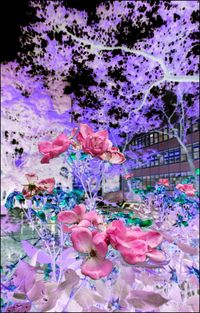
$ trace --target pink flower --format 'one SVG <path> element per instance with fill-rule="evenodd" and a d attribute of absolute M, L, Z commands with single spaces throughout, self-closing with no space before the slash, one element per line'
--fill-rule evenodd
<path fill-rule="evenodd" d="M 69 147 L 71 143 L 71 142 L 68 137 L 64 134 L 60 134 L 56 139 L 51 142 L 42 142 L 38 143 L 38 147 L 40 152 L 44 155 L 42 159 L 41 158 L 41 163 L 49 163 L 49 161 L 50 159 L 58 157 L 61 153 L 65 152 Z"/>
<path fill-rule="evenodd" d="M 123 221 L 119 220 L 118 220 L 111 222 L 111 225 L 109 225 L 106 231 L 107 237 L 107 242 L 109 242 L 112 246 L 113 248 L 117 249 L 118 244 L 118 238 L 124 239 L 125 237 L 126 230 L 126 226 L 125 226 Z"/>
<path fill-rule="evenodd" d="M 193 185 L 194 184 L 178 184 L 177 183 L 176 188 L 183 192 L 188 196 L 195 196 L 195 192 L 196 190 Z"/>
<path fill-rule="evenodd" d="M 84 124 L 80 124 L 80 130 L 77 136 L 77 140 L 81 143 L 83 151 L 90 154 L 94 157 L 98 157 L 100 156 L 110 148 L 112 147 L 112 143 L 111 142 L 108 138 L 108 133 L 106 130 L 102 130 L 95 133 L 88 125 Z"/>
<path fill-rule="evenodd" d="M 161 179 L 163 178 L 159 179 L 158 184 L 160 184 L 164 186 L 169 187 L 169 180 L 167 179 Z"/>
<path fill-rule="evenodd" d="M 25 186 L 22 191 L 22 192 L 25 197 L 25 198 L 29 198 L 38 193 L 41 191 L 46 191 L 50 193 L 53 191 L 55 184 L 55 179 L 53 178 L 49 178 L 41 180 L 38 180 L 38 176 L 34 173 L 28 173 L 25 175 L 28 181 L 28 185 L 25 185 Z"/>
<path fill-rule="evenodd" d="M 48 178 L 38 181 L 37 186 L 43 190 L 45 190 L 49 192 L 50 194 L 53 190 L 55 185 L 55 179 L 53 178 Z"/>
<path fill-rule="evenodd" d="M 122 238 L 117 237 L 118 244 L 117 248 L 120 252 L 125 261 L 129 264 L 134 264 L 139 262 L 143 262 L 147 259 L 145 258 L 148 257 L 157 262 L 162 261 L 166 258 L 164 256 L 161 251 L 154 249 L 162 242 L 163 238 L 162 236 L 159 232 L 151 230 L 147 232 L 143 232 L 139 227 L 136 227 L 131 229 L 127 229 L 125 236 Z"/>
<path fill-rule="evenodd" d="M 97 157 L 103 160 L 108 161 L 113 164 L 121 164 L 126 160 L 124 156 L 119 150 L 118 148 L 114 147 L 112 147 L 112 143 L 108 138 L 108 134 L 107 130 L 102 130 L 95 133 L 88 125 L 84 124 L 80 124 L 80 130 L 77 136 L 77 140 L 82 146 L 83 151 L 92 155 L 93 157 Z"/>
<path fill-rule="evenodd" d="M 128 180 L 129 179 L 133 177 L 135 175 L 132 173 L 133 174 L 129 173 L 131 174 L 126 174 L 124 175 L 124 179 Z"/>
<path fill-rule="evenodd" d="M 108 246 L 104 240 L 105 236 L 103 233 L 98 233 L 93 236 L 92 232 L 88 228 L 80 227 L 73 230 L 71 237 L 74 249 L 82 253 L 86 253 L 89 257 L 83 262 L 81 270 L 83 274 L 92 278 L 93 279 L 98 279 L 107 276 L 112 270 L 112 262 L 105 259 L 108 250 Z"/>
<path fill-rule="evenodd" d="M 162 241 L 163 237 L 159 232 L 151 230 L 147 232 L 143 232 L 139 227 L 130 228 L 126 227 L 122 221 L 118 220 L 119 221 L 113 221 L 106 231 L 107 236 L 105 241 L 111 243 L 112 246 L 119 251 L 126 262 L 130 264 L 134 264 L 140 262 L 144 262 L 147 256 L 148 257 L 155 261 L 161 261 L 164 259 L 164 255 L 159 251 L 155 249 Z"/>
<path fill-rule="evenodd" d="M 86 214 L 86 208 L 84 204 L 79 204 L 81 205 L 76 205 L 72 210 L 66 211 L 61 211 L 58 215 L 58 220 L 59 222 L 64 224 L 63 226 L 63 230 L 64 232 L 68 232 L 72 231 L 73 228 L 78 227 L 87 227 L 91 225 L 92 224 L 95 226 L 103 222 L 102 217 L 95 212 L 87 212 Z M 71 226 L 65 225 L 66 224 L 71 224 Z"/>
<path fill-rule="evenodd" d="M 126 159 L 124 155 L 120 152 L 118 148 L 114 147 L 112 147 L 110 148 L 100 156 L 101 159 L 107 161 L 108 161 L 113 164 L 121 164 L 126 161 Z"/>

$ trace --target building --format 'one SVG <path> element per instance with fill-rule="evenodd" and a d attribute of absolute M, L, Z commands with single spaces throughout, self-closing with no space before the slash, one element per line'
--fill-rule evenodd
<path fill-rule="evenodd" d="M 143 152 L 148 151 L 149 148 L 156 150 L 158 154 L 155 154 L 151 157 L 149 162 L 145 163 L 138 167 L 133 170 L 133 178 L 140 178 L 141 182 L 141 186 L 154 185 L 156 181 L 160 178 L 168 178 L 170 182 L 171 189 L 179 182 L 185 177 L 192 175 L 190 169 L 187 159 L 187 157 L 183 149 L 179 144 L 176 138 L 174 138 L 172 134 L 166 126 L 162 131 L 165 133 L 163 133 L 156 131 L 135 136 L 132 141 L 130 149 L 136 151 L 142 148 Z M 196 123 L 190 127 L 187 136 L 187 144 L 188 150 L 193 160 L 196 169 L 200 167 L 199 164 L 199 147 L 200 131 L 200 127 L 199 123 Z M 124 185 L 125 189 L 127 189 L 126 182 Z"/>

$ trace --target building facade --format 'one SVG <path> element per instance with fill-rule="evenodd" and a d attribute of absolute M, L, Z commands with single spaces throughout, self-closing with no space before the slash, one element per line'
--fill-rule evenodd
<path fill-rule="evenodd" d="M 141 186 L 154 185 L 156 181 L 160 178 L 169 178 L 171 190 L 172 188 L 185 177 L 187 177 L 191 175 L 190 167 L 188 163 L 187 156 L 177 140 L 172 134 L 166 126 L 161 132 L 153 132 L 140 135 L 133 138 L 130 149 L 134 151 L 141 150 L 148 151 L 148 149 L 152 149 L 158 152 L 152 156 L 149 161 L 134 169 L 133 170 L 133 178 L 140 178 Z M 199 150 L 200 128 L 200 124 L 196 123 L 190 127 L 187 136 L 187 143 L 186 145 L 191 156 L 196 169 L 200 167 L 199 162 Z M 126 183 L 124 183 L 125 190 L 127 188 Z"/>

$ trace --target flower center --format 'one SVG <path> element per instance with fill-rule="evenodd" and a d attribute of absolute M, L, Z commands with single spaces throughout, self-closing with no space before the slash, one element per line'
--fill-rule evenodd
<path fill-rule="evenodd" d="M 95 257 L 96 255 L 96 251 L 95 250 L 91 250 L 90 255 L 90 257 Z"/>

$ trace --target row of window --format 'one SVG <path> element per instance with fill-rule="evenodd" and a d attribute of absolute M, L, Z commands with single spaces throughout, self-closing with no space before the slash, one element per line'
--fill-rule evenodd
<path fill-rule="evenodd" d="M 142 165 L 141 168 L 152 167 L 165 165 L 187 161 L 187 157 L 184 150 L 182 148 L 178 147 L 179 148 L 172 149 L 165 151 L 164 151 L 159 154 L 152 156 L 149 162 L 145 164 Z M 187 146 L 189 154 L 190 154 L 193 160 L 195 160 L 199 159 L 199 143 L 195 143 L 191 145 L 189 145 Z"/>
<path fill-rule="evenodd" d="M 161 131 L 163 132 L 161 133 L 156 132 L 145 134 L 143 135 L 134 139 L 133 138 L 132 144 L 136 150 L 137 149 L 142 148 L 150 146 L 154 144 L 160 143 L 164 141 L 166 141 L 172 138 L 173 138 L 173 134 L 172 130 L 167 127 L 164 127 Z M 200 130 L 200 124 L 198 123 L 193 124 L 188 131 L 188 133 L 191 133 Z"/>
<path fill-rule="evenodd" d="M 147 176 L 140 177 L 141 181 L 141 186 L 155 185 L 156 181 L 157 183 L 160 178 L 165 178 L 169 180 L 170 184 L 170 189 L 173 190 L 173 189 L 177 184 L 182 182 L 184 178 L 185 178 L 191 175 L 191 173 L 189 172 L 182 172 L 180 173 L 170 173 L 157 175 Z"/>

